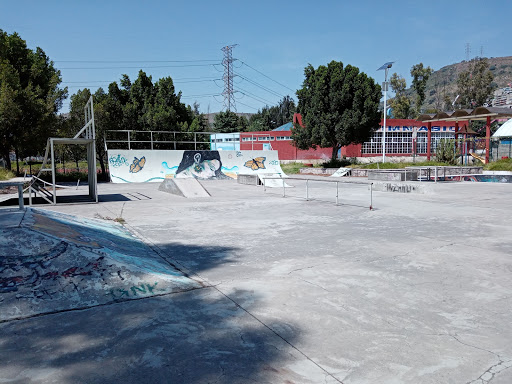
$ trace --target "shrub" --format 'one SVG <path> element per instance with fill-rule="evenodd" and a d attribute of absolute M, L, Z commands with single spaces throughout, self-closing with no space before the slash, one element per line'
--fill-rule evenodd
<path fill-rule="evenodd" d="M 453 165 L 457 164 L 458 152 L 456 146 L 455 140 L 451 139 L 440 139 L 437 145 L 436 152 L 435 156 L 437 161 L 447 163 Z"/>

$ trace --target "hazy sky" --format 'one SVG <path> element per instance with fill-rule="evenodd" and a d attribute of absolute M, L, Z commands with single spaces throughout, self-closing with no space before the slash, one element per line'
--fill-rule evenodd
<path fill-rule="evenodd" d="M 466 59 L 466 44 L 470 43 L 470 57 L 479 56 L 482 48 L 484 57 L 512 56 L 512 46 L 508 35 L 512 6 L 511 0 L 499 0 L 486 2 L 473 0 L 459 1 L 310 1 L 107 1 L 49 1 L 0 0 L 0 28 L 9 33 L 18 32 L 30 48 L 41 47 L 61 71 L 64 86 L 68 86 L 70 95 L 87 86 L 94 92 L 100 85 L 106 90 L 110 82 L 117 81 L 125 72 L 133 81 L 141 68 L 155 80 L 171 75 L 186 104 L 198 101 L 202 112 L 217 112 L 223 108 L 223 87 L 222 46 L 238 44 L 233 50 L 235 73 L 234 87 L 238 112 L 255 112 L 266 104 L 275 105 L 286 94 L 297 100 L 295 92 L 302 85 L 304 67 L 309 63 L 316 67 L 334 60 L 353 65 L 381 83 L 385 72 L 376 70 L 386 61 L 395 61 L 391 73 L 396 72 L 404 76 L 410 86 L 410 68 L 419 61 L 436 69 Z M 67 100 L 61 112 L 67 112 L 69 105 Z"/>

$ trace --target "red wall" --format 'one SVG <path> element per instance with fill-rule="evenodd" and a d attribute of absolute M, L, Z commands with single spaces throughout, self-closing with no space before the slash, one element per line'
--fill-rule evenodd
<path fill-rule="evenodd" d="M 319 159 L 329 160 L 331 158 L 332 148 L 318 148 L 315 150 L 311 149 L 307 150 L 301 150 L 295 147 L 292 140 L 287 140 L 279 141 L 275 139 L 278 136 L 282 136 L 291 137 L 291 131 L 263 131 L 259 132 L 240 133 L 240 150 L 263 150 L 263 144 L 271 144 L 273 150 L 277 150 L 279 154 L 278 156 L 280 160 L 296 160 Z M 274 140 L 266 141 L 243 141 L 243 137 L 251 137 L 251 135 L 265 136 L 269 136 L 274 138 Z"/>
<path fill-rule="evenodd" d="M 240 150 L 263 150 L 263 144 L 271 143 L 272 149 L 279 151 L 279 160 L 285 160 L 330 159 L 332 154 L 332 148 L 321 148 L 306 150 L 301 150 L 296 148 L 291 140 L 281 141 L 276 141 L 274 137 L 281 136 L 291 137 L 291 131 L 262 131 L 258 132 L 249 132 L 240 134 Z M 350 157 L 358 157 L 365 156 L 369 157 L 379 155 L 377 154 L 361 154 L 362 144 L 352 144 L 341 148 L 341 156 Z M 428 124 L 412 119 L 387 119 L 386 124 L 388 127 L 409 126 L 423 127 Z M 272 136 L 275 140 L 268 141 L 243 141 L 243 137 L 251 137 L 251 135 L 266 136 Z M 436 126 L 453 126 L 454 122 L 440 121 L 432 124 Z M 408 154 L 397 154 L 387 153 L 386 156 L 408 156 Z M 459 128 L 466 124 L 461 122 Z M 382 128 L 383 122 L 382 120 L 379 128 Z"/>

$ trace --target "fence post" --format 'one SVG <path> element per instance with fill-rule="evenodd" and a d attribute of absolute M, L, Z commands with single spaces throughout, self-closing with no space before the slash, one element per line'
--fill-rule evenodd
<path fill-rule="evenodd" d="M 153 133 L 151 130 L 150 134 L 151 146 L 151 150 L 153 150 Z"/>
<path fill-rule="evenodd" d="M 370 210 L 373 210 L 373 183 L 370 183 Z"/>

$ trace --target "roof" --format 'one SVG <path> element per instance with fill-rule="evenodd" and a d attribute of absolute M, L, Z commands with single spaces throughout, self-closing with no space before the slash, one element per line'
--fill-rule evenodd
<path fill-rule="evenodd" d="M 451 112 L 440 112 L 436 114 L 432 117 L 431 115 L 425 114 L 418 117 L 418 121 L 429 122 L 433 122 L 441 120 L 448 121 L 456 121 L 479 120 L 486 120 L 487 117 L 500 118 L 508 117 L 512 117 L 512 109 L 508 108 L 498 107 L 478 107 L 472 110 L 468 109 L 462 110 L 458 110 Z"/>
<path fill-rule="evenodd" d="M 512 119 L 511 119 L 507 121 L 491 136 L 494 137 L 512 137 Z"/>
<path fill-rule="evenodd" d="M 291 129 L 293 126 L 294 125 L 290 122 L 274 129 L 272 130 L 275 131 L 291 131 Z"/>

